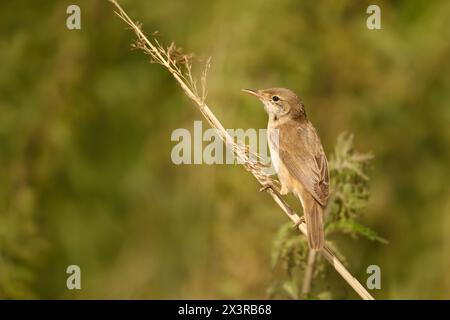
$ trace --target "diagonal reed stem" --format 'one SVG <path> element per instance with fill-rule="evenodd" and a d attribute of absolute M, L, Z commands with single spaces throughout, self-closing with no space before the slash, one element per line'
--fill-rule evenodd
<path fill-rule="evenodd" d="M 165 49 L 160 45 L 158 41 L 152 42 L 148 39 L 142 31 L 139 25 L 132 20 L 115 0 L 108 0 L 115 6 L 117 10 L 116 14 L 133 30 L 137 37 L 137 41 L 135 46 L 151 56 L 153 62 L 161 64 L 171 73 L 186 95 L 191 99 L 202 114 L 212 127 L 216 129 L 221 138 L 231 149 L 247 170 L 251 172 L 261 185 L 267 185 L 267 183 L 272 181 L 262 170 L 262 165 L 258 162 L 251 161 L 247 146 L 236 143 L 210 109 L 205 102 L 205 95 L 200 96 L 197 92 L 196 86 L 192 79 L 190 71 L 191 66 L 185 57 L 187 72 L 183 74 L 176 58 L 171 55 L 171 48 Z M 337 258 L 331 249 L 326 244 L 320 252 L 333 267 L 363 300 L 375 300 L 362 285 L 351 274 Z M 307 236 L 306 226 L 304 222 L 299 223 L 300 218 L 287 204 L 278 193 L 271 188 L 267 188 L 266 191 L 281 208 L 286 215 L 296 224 L 303 235 Z"/>
<path fill-rule="evenodd" d="M 309 249 L 308 252 L 307 262 L 305 271 L 303 279 L 301 293 L 304 298 L 306 298 L 309 294 L 311 289 L 311 285 L 313 277 L 314 271 L 315 259 L 317 251 L 315 250 Z"/>

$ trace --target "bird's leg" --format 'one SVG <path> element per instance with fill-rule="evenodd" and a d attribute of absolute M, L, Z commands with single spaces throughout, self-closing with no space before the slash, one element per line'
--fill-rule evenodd
<path fill-rule="evenodd" d="M 299 220 L 294 224 L 293 228 L 296 229 L 297 229 L 300 224 L 305 223 L 305 217 L 303 216 L 301 216 Z"/>
<path fill-rule="evenodd" d="M 262 183 L 262 186 L 259 191 L 261 191 L 259 192 L 265 191 L 270 188 L 271 189 L 281 195 L 286 195 L 289 193 L 289 189 L 283 184 L 280 181 L 281 187 L 281 189 L 278 188 L 273 182 L 269 181 L 270 182 L 266 182 Z"/>
<path fill-rule="evenodd" d="M 259 191 L 261 192 L 270 189 L 281 198 L 281 195 L 285 195 L 288 194 L 289 190 L 285 185 L 281 184 L 281 189 L 280 191 L 276 185 L 271 181 L 266 182 L 262 183 L 261 182 L 262 186 Z M 301 223 L 305 222 L 305 217 L 301 216 L 298 221 L 294 224 L 294 228 L 297 228 Z M 287 206 L 286 210 L 288 210 L 289 215 L 291 215 L 295 214 L 289 206 Z"/>
<path fill-rule="evenodd" d="M 262 183 L 262 186 L 259 191 L 262 192 L 267 190 L 268 189 L 273 189 L 271 190 L 279 194 L 280 192 L 280 191 L 276 185 L 272 182 L 269 181 L 267 182 Z"/>

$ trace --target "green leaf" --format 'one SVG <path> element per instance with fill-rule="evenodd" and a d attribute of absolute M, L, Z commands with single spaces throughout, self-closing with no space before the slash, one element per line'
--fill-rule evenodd
<path fill-rule="evenodd" d="M 342 219 L 330 224 L 327 229 L 327 232 L 339 231 L 348 234 L 357 235 L 362 236 L 368 239 L 373 241 L 377 241 L 381 243 L 387 244 L 388 242 L 387 240 L 379 236 L 376 232 L 352 219 Z"/>
<path fill-rule="evenodd" d="M 298 285 L 296 284 L 292 281 L 286 281 L 282 286 L 285 292 L 293 299 L 297 299 L 299 298 L 298 293 Z"/>
<path fill-rule="evenodd" d="M 291 223 L 285 223 L 279 228 L 273 242 L 271 253 L 271 268 L 273 269 L 276 265 L 279 259 L 284 245 L 289 236 L 289 235 L 292 230 Z"/>

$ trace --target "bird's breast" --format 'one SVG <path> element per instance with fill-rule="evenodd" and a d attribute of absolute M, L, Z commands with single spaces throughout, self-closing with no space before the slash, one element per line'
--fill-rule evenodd
<path fill-rule="evenodd" d="M 267 132 L 268 138 L 268 142 L 270 154 L 272 165 L 274 169 L 277 173 L 278 175 L 280 168 L 279 147 L 279 129 L 275 128 L 269 126 Z"/>

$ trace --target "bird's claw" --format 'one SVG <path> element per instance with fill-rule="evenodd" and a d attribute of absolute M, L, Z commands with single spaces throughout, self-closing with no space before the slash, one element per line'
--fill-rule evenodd
<path fill-rule="evenodd" d="M 301 217 L 300 218 L 295 224 L 294 223 L 293 229 L 297 229 L 300 224 L 305 223 L 305 217 L 303 216 Z"/>
<path fill-rule="evenodd" d="M 271 183 L 265 183 L 267 184 L 263 184 L 261 188 L 258 190 L 261 192 L 265 191 L 269 189 L 271 189 L 275 192 L 279 192 L 275 185 Z"/>

